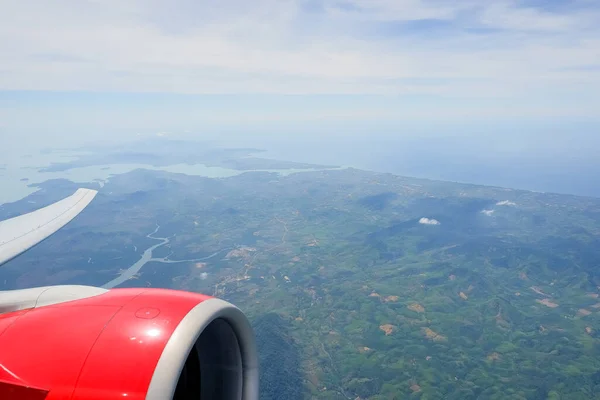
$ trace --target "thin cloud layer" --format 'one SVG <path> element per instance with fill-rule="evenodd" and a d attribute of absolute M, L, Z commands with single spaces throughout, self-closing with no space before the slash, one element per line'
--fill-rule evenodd
<path fill-rule="evenodd" d="M 487 216 L 492 216 L 494 214 L 494 210 L 483 210 L 480 212 Z"/>
<path fill-rule="evenodd" d="M 591 113 L 598 105 L 600 53 L 599 7 L 588 1 L 571 1 L 569 6 L 558 9 L 524 5 L 516 1 L 475 2 L 470 0 L 443 2 L 435 0 L 258 0 L 251 2 L 241 0 L 201 1 L 117 0 L 72 2 L 63 0 L 29 2 L 1 0 L 4 19 L 0 29 L 0 90 L 81 90 L 201 93 L 342 93 L 449 96 L 466 99 L 493 99 L 493 108 L 510 106 L 512 97 L 525 95 L 535 107 L 562 109 L 547 98 L 564 99 L 564 104 L 574 113 L 573 98 L 586 106 L 579 114 Z"/>

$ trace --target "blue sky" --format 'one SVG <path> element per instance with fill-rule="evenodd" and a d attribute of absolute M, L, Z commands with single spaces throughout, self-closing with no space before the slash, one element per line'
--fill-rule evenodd
<path fill-rule="evenodd" d="M 417 124 L 459 124 L 463 121 L 485 123 L 491 121 L 597 119 L 600 108 L 600 5 L 594 0 L 484 0 L 166 0 L 56 0 L 20 1 L 0 0 L 3 18 L 0 27 L 0 132 L 3 136 L 26 132 L 65 135 L 93 125 L 88 134 L 94 138 L 121 130 L 150 132 L 196 130 L 206 127 L 309 123 L 328 121 L 394 121 Z"/>

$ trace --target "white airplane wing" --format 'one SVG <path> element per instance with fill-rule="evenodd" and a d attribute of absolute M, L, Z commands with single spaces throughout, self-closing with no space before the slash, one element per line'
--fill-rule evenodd
<path fill-rule="evenodd" d="M 36 245 L 57 231 L 68 223 L 73 219 L 90 203 L 97 193 L 95 190 L 79 188 L 73 195 L 41 209 L 0 222 L 0 265 L 8 261 Z"/>

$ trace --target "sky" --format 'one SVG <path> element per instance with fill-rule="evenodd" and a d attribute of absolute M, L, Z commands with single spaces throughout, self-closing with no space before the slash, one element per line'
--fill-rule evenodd
<path fill-rule="evenodd" d="M 21 1 L 1 0 L 3 22 L 0 26 L 0 89 L 9 91 L 151 92 L 201 94 L 329 94 L 423 96 L 453 101 L 445 115 L 467 115 L 474 106 L 492 115 L 503 115 L 507 109 L 519 115 L 591 115 L 598 109 L 600 82 L 600 5 L 594 0 L 538 0 L 516 1 L 492 0 L 252 0 L 37 0 Z"/>
<path fill-rule="evenodd" d="M 34 142 L 47 144 L 153 135 L 184 134 L 219 137 L 225 133 L 267 134 L 280 138 L 328 135 L 343 139 L 350 136 L 461 137 L 460 146 L 473 146 L 475 152 L 531 151 L 544 148 L 549 158 L 566 143 L 569 152 L 588 152 L 598 143 L 600 99 L 600 3 L 591 0 L 151 0 L 0 0 L 0 144 L 4 146 Z M 569 138 L 575 134 L 578 146 Z"/>

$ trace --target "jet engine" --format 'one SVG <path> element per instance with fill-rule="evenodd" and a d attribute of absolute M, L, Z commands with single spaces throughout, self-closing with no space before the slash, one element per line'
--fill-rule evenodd
<path fill-rule="evenodd" d="M 246 317 L 238 308 L 222 300 L 195 293 L 158 289 L 116 289 L 108 290 L 86 286 L 52 286 L 30 289 L 0 292 L 0 398 L 4 400 L 50 400 L 57 399 L 90 400 L 133 399 L 163 400 L 212 399 L 216 400 L 243 399 L 253 400 L 258 398 L 258 363 L 254 335 Z"/>

